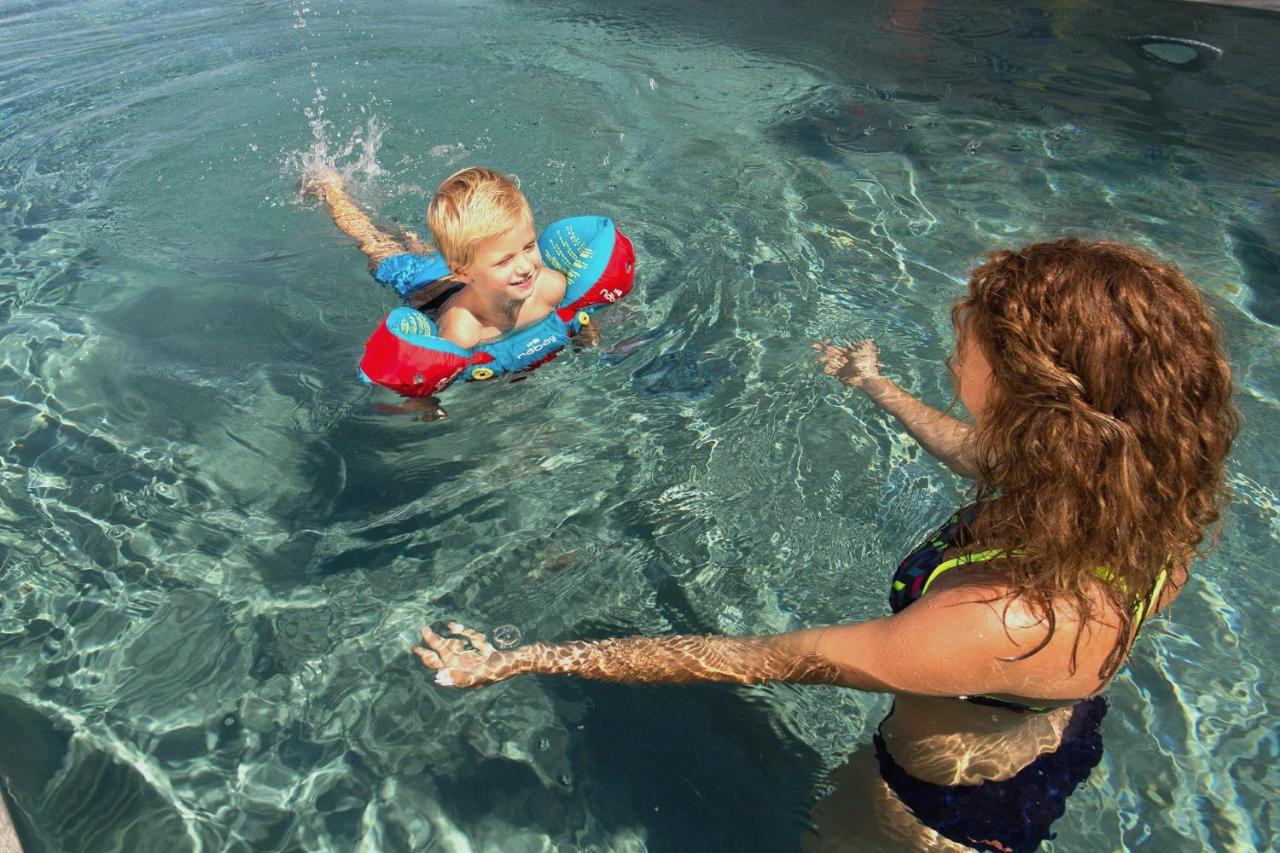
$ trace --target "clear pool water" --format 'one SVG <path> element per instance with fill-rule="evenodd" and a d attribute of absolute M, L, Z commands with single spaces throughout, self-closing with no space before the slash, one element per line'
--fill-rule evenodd
<path fill-rule="evenodd" d="M 876 336 L 892 373 L 934 403 L 947 400 L 948 305 L 981 252 L 1068 232 L 1136 241 L 1180 263 L 1209 295 L 1228 332 L 1246 423 L 1229 471 L 1235 496 L 1222 537 L 1167 621 L 1150 628 L 1110 693 L 1106 758 L 1057 825 L 1056 850 L 1266 848 L 1276 833 L 1280 506 L 1277 456 L 1280 298 L 1280 15 L 1176 2 L 896 2 L 364 0 L 7 1 L 0 12 L 0 773 L 28 850 L 793 850 L 823 772 L 868 738 L 887 700 L 831 689 L 636 689 L 524 678 L 476 693 L 440 691 L 406 653 L 418 625 L 452 616 L 481 627 L 514 625 L 527 640 L 670 631 L 762 632 L 882 614 L 889 567 L 964 492 L 884 418 L 810 366 L 810 338 Z M 386 221 L 420 225 L 426 193 L 449 171 L 477 162 L 520 174 L 541 222 L 582 211 L 609 214 L 634 238 L 641 265 L 637 293 L 602 316 L 603 348 L 566 355 L 524 382 L 452 390 L 447 421 L 430 425 L 377 411 L 389 399 L 353 381 L 361 341 L 393 300 L 366 278 L 360 253 L 294 191 L 301 164 L 320 157 L 346 168 L 358 199 Z M 1224 53 L 1200 71 L 1156 61 L 1129 39 L 1147 35 L 1204 40 Z"/>

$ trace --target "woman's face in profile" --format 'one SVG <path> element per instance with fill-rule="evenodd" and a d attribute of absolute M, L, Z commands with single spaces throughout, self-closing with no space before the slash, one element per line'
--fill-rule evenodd
<path fill-rule="evenodd" d="M 956 394 L 975 421 L 981 421 L 989 408 L 994 390 L 994 377 L 990 361 L 975 334 L 969 333 L 962 327 L 958 332 L 955 350 L 948 359 L 948 365 L 953 378 Z"/>

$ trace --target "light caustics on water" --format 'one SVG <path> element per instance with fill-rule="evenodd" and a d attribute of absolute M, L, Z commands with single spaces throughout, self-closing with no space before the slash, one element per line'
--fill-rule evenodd
<path fill-rule="evenodd" d="M 1217 307 L 1233 349 L 1244 416 L 1224 537 L 1169 621 L 1151 627 L 1111 693 L 1105 762 L 1055 826 L 1061 849 L 1211 848 L 1270 839 L 1277 669 L 1239 646 L 1268 647 L 1280 533 L 1277 463 L 1268 437 L 1280 423 L 1274 124 L 1276 17 L 1210 6 L 853 3 L 843 18 L 748 0 L 719 15 L 685 4 L 580 4 L 208 3 L 90 3 L 3 11 L 9 55 L 0 59 L 0 453 L 0 766 L 19 828 L 34 850 L 321 849 L 792 849 L 821 773 L 867 741 L 885 706 L 880 698 L 826 690 L 625 690 L 523 678 L 477 693 L 440 692 L 407 652 L 420 625 L 457 617 L 504 645 L 626 632 L 757 633 L 882 614 L 888 567 L 964 493 L 889 422 L 824 379 L 811 364 L 810 339 L 876 337 L 887 370 L 935 404 L 947 401 L 948 305 L 984 250 L 1066 232 L 1104 234 L 1149 246 L 1181 263 Z M 445 174 L 475 162 L 518 174 L 541 225 L 570 214 L 606 213 L 637 240 L 638 290 L 599 316 L 601 348 L 567 353 L 523 382 L 455 389 L 435 425 L 378 411 L 390 401 L 355 381 L 360 344 L 395 299 L 367 279 L 363 257 L 296 188 L 307 169 L 337 168 L 381 223 L 421 230 L 426 195 Z M 1148 61 L 1127 40 L 1153 34 L 1219 46 L 1221 59 L 1196 70 Z"/>

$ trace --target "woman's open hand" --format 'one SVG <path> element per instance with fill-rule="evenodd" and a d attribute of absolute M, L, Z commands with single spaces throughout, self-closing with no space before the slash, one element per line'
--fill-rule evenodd
<path fill-rule="evenodd" d="M 435 682 L 441 686 L 474 687 L 501 681 L 516 674 L 512 655 L 496 651 L 481 632 L 469 629 L 456 622 L 451 621 L 445 624 L 448 631 L 454 637 L 445 637 L 437 634 L 428 627 L 421 628 L 422 645 L 414 647 L 412 651 L 426 667 L 436 671 Z"/>
<path fill-rule="evenodd" d="M 814 342 L 813 347 L 817 355 L 817 360 L 826 374 L 834 377 L 847 386 L 859 388 L 863 388 L 867 380 L 880 377 L 880 364 L 878 360 L 878 352 L 873 341 L 868 339 L 853 345 L 839 346 L 828 340 Z"/>

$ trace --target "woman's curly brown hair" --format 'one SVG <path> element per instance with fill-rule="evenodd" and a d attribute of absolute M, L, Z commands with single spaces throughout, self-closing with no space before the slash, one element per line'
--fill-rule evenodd
<path fill-rule="evenodd" d="M 1045 615 L 1052 636 L 1054 600 L 1073 603 L 1082 628 L 1093 614 L 1088 593 L 1104 569 L 1112 581 L 1104 586 L 1122 620 L 1120 639 L 1098 675 L 1105 680 L 1118 669 L 1136 632 L 1134 615 L 1151 594 L 1161 570 L 1188 566 L 1208 527 L 1216 523 L 1226 502 L 1224 464 L 1238 427 L 1230 373 L 1211 312 L 1180 270 L 1128 245 L 1067 239 L 992 254 L 973 274 L 967 295 L 952 310 L 959 335 L 973 334 L 993 365 L 994 398 L 974 435 L 982 510 L 972 524 L 973 536 L 985 548 L 1017 549 L 1027 557 L 1003 560 L 1011 578 L 1010 599 L 1026 600 Z"/>

